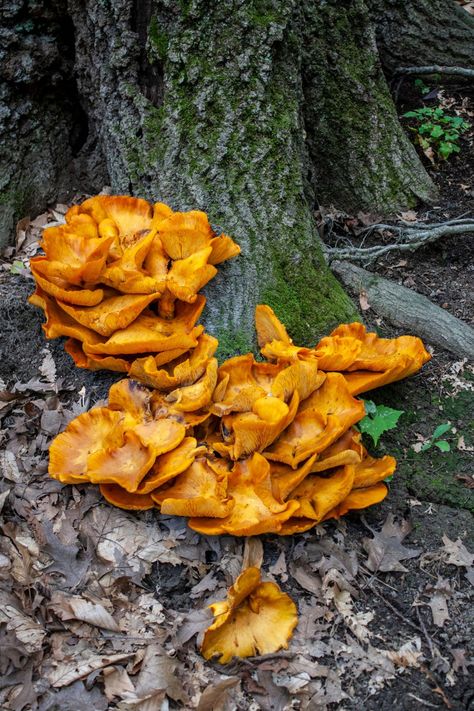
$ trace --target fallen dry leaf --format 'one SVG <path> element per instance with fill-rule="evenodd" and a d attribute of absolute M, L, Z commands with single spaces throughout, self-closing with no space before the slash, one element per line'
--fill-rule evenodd
<path fill-rule="evenodd" d="M 120 631 L 120 627 L 109 612 L 99 603 L 95 603 L 78 596 L 68 596 L 60 592 L 57 592 L 53 594 L 50 606 L 58 616 L 64 621 L 71 620 L 79 620 L 100 628 L 118 632 Z"/>
<path fill-rule="evenodd" d="M 407 520 L 403 520 L 399 523 L 396 522 L 393 514 L 389 514 L 379 534 L 375 532 L 373 539 L 363 538 L 363 545 L 368 554 L 367 567 L 374 572 L 379 570 L 383 572 L 395 571 L 404 572 L 408 570 L 402 565 L 400 561 L 417 557 L 421 554 L 421 549 L 411 549 L 404 546 L 402 542 L 407 535 L 411 532 L 412 528 L 410 524 Z"/>
<path fill-rule="evenodd" d="M 58 688 L 70 685 L 74 682 L 87 676 L 94 671 L 110 666 L 122 661 L 129 659 L 134 656 L 134 652 L 130 651 L 125 653 L 98 655 L 90 652 L 82 658 L 79 658 L 70 662 L 60 662 L 46 675 L 53 687 Z"/>
<path fill-rule="evenodd" d="M 222 678 L 218 681 L 212 683 L 204 689 L 199 699 L 197 711 L 224 711 L 229 700 L 230 694 L 234 697 L 235 691 L 230 692 L 240 684 L 240 678 L 233 676 Z"/>
<path fill-rule="evenodd" d="M 438 580 L 434 586 L 429 586 L 426 591 L 427 594 L 431 595 L 428 605 L 431 608 L 434 624 L 439 627 L 443 627 L 446 621 L 451 619 L 448 611 L 447 600 L 451 597 L 453 592 L 448 580 L 438 576 Z"/>

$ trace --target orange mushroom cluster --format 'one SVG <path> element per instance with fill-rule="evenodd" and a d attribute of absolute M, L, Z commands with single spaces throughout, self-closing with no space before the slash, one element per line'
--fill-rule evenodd
<path fill-rule="evenodd" d="M 66 224 L 45 229 L 42 244 L 45 255 L 32 258 L 30 264 L 37 290 L 30 298 L 31 303 L 43 309 L 47 320 L 43 327 L 47 338 L 67 337 L 65 348 L 79 367 L 95 370 L 104 369 L 127 373 L 152 387 L 171 389 L 183 384 L 191 385 L 202 374 L 217 345 L 216 341 L 203 334 L 204 326 L 196 325 L 206 300 L 198 291 L 217 274 L 216 265 L 239 254 L 241 248 L 227 235 L 216 236 L 205 213 L 199 211 L 175 212 L 160 202 L 153 206 L 144 200 L 130 197 L 100 195 L 70 208 L 66 215 Z"/>
<path fill-rule="evenodd" d="M 413 373 L 430 358 L 419 338 L 380 339 L 358 323 L 341 326 L 311 349 L 295 346 L 269 306 L 256 307 L 257 334 L 264 361 L 258 362 L 251 353 L 226 360 L 219 368 L 213 354 L 218 341 L 203 333 L 191 357 L 170 371 L 162 370 L 150 389 L 128 378 L 111 386 L 108 407 L 101 407 L 79 416 L 55 439 L 50 448 L 50 475 L 64 483 L 98 482 L 105 499 L 119 507 L 136 510 L 157 507 L 165 514 L 188 517 L 189 527 L 204 534 L 246 536 L 272 532 L 283 535 L 306 531 L 320 522 L 381 501 L 387 494 L 385 479 L 393 474 L 396 464 L 393 457 L 374 458 L 368 454 L 354 425 L 365 415 L 364 404 L 354 394 Z"/>

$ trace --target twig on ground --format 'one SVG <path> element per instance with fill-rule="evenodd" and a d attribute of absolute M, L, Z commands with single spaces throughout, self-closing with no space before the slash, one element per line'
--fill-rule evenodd
<path fill-rule="evenodd" d="M 403 74 L 408 75 L 412 74 L 419 75 L 441 74 L 459 76 L 471 78 L 474 78 L 474 69 L 455 66 L 429 65 L 431 66 L 423 66 L 417 67 L 413 66 L 407 67 L 400 67 L 395 70 L 395 74 L 399 75 Z"/>
<path fill-rule="evenodd" d="M 368 264 L 385 254 L 396 251 L 402 252 L 409 251 L 414 251 L 425 245 L 436 241 L 443 237 L 474 232 L 474 218 L 450 220 L 446 222 L 425 225 L 421 228 L 406 224 L 400 225 L 390 225 L 383 223 L 374 224 L 364 230 L 365 236 L 368 236 L 371 232 L 379 230 L 391 231 L 394 235 L 394 241 L 386 245 L 376 245 L 372 247 L 357 247 L 353 246 L 343 247 L 325 247 L 325 254 L 329 263 L 335 260 L 347 260 L 353 262 L 361 262 Z"/>

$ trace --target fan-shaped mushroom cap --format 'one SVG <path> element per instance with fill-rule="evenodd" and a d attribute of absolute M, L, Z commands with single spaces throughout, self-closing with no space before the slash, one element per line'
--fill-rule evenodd
<path fill-rule="evenodd" d="M 301 518 L 292 517 L 287 521 L 283 523 L 278 535 L 292 535 L 305 532 L 318 525 L 317 521 L 311 519 Z"/>
<path fill-rule="evenodd" d="M 188 332 L 180 323 L 175 321 L 169 322 L 143 313 L 125 329 L 117 331 L 105 341 L 95 343 L 87 346 L 87 352 L 91 354 L 118 355 L 136 354 L 181 349 L 188 349 L 196 346 L 198 336 L 202 334 L 204 326 L 197 326 Z"/>
<path fill-rule="evenodd" d="M 77 367 L 84 368 L 94 371 L 104 369 L 113 371 L 126 373 L 130 370 L 131 362 L 124 358 L 113 356 L 89 355 L 85 353 L 81 342 L 72 338 L 68 338 L 64 345 L 66 351 L 73 359 Z"/>
<path fill-rule="evenodd" d="M 336 371 L 347 370 L 357 358 L 362 348 L 362 342 L 355 337 L 347 336 L 333 336 L 322 338 L 315 348 L 314 353 L 317 359 L 318 364 L 321 369 L 327 371 Z"/>
<path fill-rule="evenodd" d="M 268 343 L 275 341 L 281 341 L 287 344 L 291 344 L 292 342 L 284 326 L 279 320 L 270 306 L 261 304 L 256 306 L 255 313 L 255 322 L 258 344 L 261 349 Z"/>
<path fill-rule="evenodd" d="M 315 390 L 321 386 L 326 377 L 325 373 L 318 371 L 318 365 L 317 361 L 297 361 L 283 369 L 276 377 L 272 386 L 272 394 L 280 398 L 286 402 L 290 400 L 294 392 L 297 391 L 299 396 L 299 400 L 302 401 L 309 397 Z"/>
<path fill-rule="evenodd" d="M 378 459 L 371 456 L 366 453 L 361 461 L 355 465 L 355 476 L 353 486 L 354 489 L 370 487 L 392 475 L 395 471 L 396 467 L 396 461 L 394 457 L 387 455 Z"/>
<path fill-rule="evenodd" d="M 207 215 L 203 212 L 194 210 L 189 212 L 175 212 L 159 224 L 158 233 L 164 249 L 170 258 L 175 261 L 186 259 L 197 252 L 209 247 L 214 234 L 208 220 Z"/>
<path fill-rule="evenodd" d="M 350 428 L 331 445 L 321 453 L 318 459 L 311 468 L 312 473 L 323 471 L 347 464 L 352 464 L 357 465 L 361 460 L 365 453 L 365 449 L 360 443 L 361 434 L 352 428 Z"/>
<path fill-rule="evenodd" d="M 187 524 L 194 530 L 209 535 L 217 535 L 226 533 L 238 536 L 248 536 L 271 532 L 278 532 L 282 523 L 292 516 L 298 508 L 298 503 L 294 501 L 283 503 L 277 501 L 273 495 L 269 464 L 260 454 L 255 453 L 251 458 L 236 462 L 232 471 L 228 474 L 227 491 L 227 496 L 234 500 L 234 507 L 227 517 L 219 520 L 211 518 L 191 518 Z"/>
<path fill-rule="evenodd" d="M 150 390 L 133 379 L 125 378 L 112 384 L 109 390 L 108 399 L 108 407 L 112 410 L 118 410 L 128 414 L 130 417 L 129 424 L 133 425 L 143 421 L 152 417 L 150 408 L 151 396 Z"/>
<path fill-rule="evenodd" d="M 205 458 L 199 458 L 194 461 L 188 469 L 178 475 L 170 487 L 154 491 L 151 495 L 155 502 L 160 504 L 162 513 L 167 514 L 190 517 L 201 516 L 216 518 L 223 518 L 228 516 L 234 505 L 234 501 L 227 497 L 227 473 L 213 469 L 208 465 Z"/>
<path fill-rule="evenodd" d="M 208 259 L 208 263 L 212 265 L 218 264 L 233 258 L 239 255 L 241 251 L 240 246 L 233 241 L 232 238 L 224 234 L 211 238 L 210 245 L 212 249 L 211 253 Z"/>
<path fill-rule="evenodd" d="M 252 353 L 249 353 L 226 360 L 220 367 L 218 373 L 218 384 L 213 395 L 214 404 L 212 408 L 213 413 L 220 416 L 234 412 L 247 412 L 251 410 L 255 401 L 271 393 L 271 388 L 274 378 L 280 371 L 279 367 L 271 366 L 271 373 L 269 373 L 267 364 L 257 363 Z"/>
<path fill-rule="evenodd" d="M 50 446 L 49 453 L 49 475 L 65 484 L 85 483 L 89 481 L 87 473 L 88 456 L 101 451 L 108 447 L 121 444 L 123 435 L 121 424 L 123 417 L 122 413 L 112 411 L 105 407 L 98 407 L 78 416 L 68 424 L 65 431 L 57 435 Z"/>
<path fill-rule="evenodd" d="M 41 245 L 45 252 L 47 258 L 35 263 L 37 271 L 43 276 L 49 279 L 57 277 L 67 280 L 71 284 L 79 286 L 86 284 L 94 284 L 98 282 L 104 269 L 112 239 L 93 237 L 74 232 L 67 226 L 48 228 L 44 230 Z"/>
<path fill-rule="evenodd" d="M 218 340 L 204 333 L 198 339 L 198 343 L 196 347 L 187 353 L 187 357 L 181 357 L 177 360 L 169 362 L 164 369 L 158 369 L 155 359 L 151 356 L 133 361 L 130 373 L 132 377 L 136 377 L 141 381 L 152 387 L 165 391 L 182 386 L 191 385 L 204 374 L 210 358 L 214 355 L 218 345 Z"/>
<path fill-rule="evenodd" d="M 269 460 L 282 462 L 294 467 L 308 457 L 316 453 L 320 453 L 336 440 L 343 432 L 363 417 L 365 413 L 364 404 L 351 396 L 343 376 L 338 373 L 328 373 L 324 383 L 301 403 L 298 413 L 289 427 L 265 453 Z"/>
<path fill-rule="evenodd" d="M 53 299 L 43 292 L 38 285 L 34 294 L 30 296 L 28 300 L 30 303 L 43 309 L 46 317 L 46 321 L 42 326 L 43 330 L 48 338 L 53 339 L 62 336 L 64 336 L 78 340 L 92 347 L 106 340 L 95 332 L 82 325 L 77 322 L 62 310 Z"/>
<path fill-rule="evenodd" d="M 420 339 L 412 336 L 403 336 L 393 339 L 386 339 L 380 338 L 374 333 L 368 333 L 364 325 L 359 323 L 341 325 L 335 329 L 330 336 L 322 340 L 315 349 L 316 355 L 322 349 L 323 356 L 319 363 L 324 370 L 324 353 L 327 360 L 333 362 L 333 367 L 347 372 L 347 379 L 351 392 L 355 394 L 407 377 L 415 372 L 431 358 Z M 349 353 L 350 349 L 348 345 L 352 340 L 352 346 L 357 352 L 354 359 L 350 363 Z"/>
<path fill-rule="evenodd" d="M 228 592 L 227 600 L 210 605 L 215 621 L 205 632 L 202 640 L 201 649 L 203 656 L 207 659 L 217 656 L 220 663 L 225 664 L 234 657 L 244 657 L 275 652 L 282 648 L 286 648 L 298 621 L 296 606 L 289 596 L 281 591 L 275 583 L 261 582 L 260 571 L 256 568 L 247 568 L 237 579 Z"/>
<path fill-rule="evenodd" d="M 184 386 L 174 390 L 165 399 L 172 404 L 174 409 L 183 412 L 194 412 L 208 405 L 211 401 L 212 396 L 217 380 L 218 363 L 216 358 L 212 358 L 207 365 L 204 375 L 192 385 Z"/>
<path fill-rule="evenodd" d="M 332 518 L 338 518 L 344 515 L 351 510 L 363 509 L 380 502 L 385 498 L 388 492 L 388 488 L 385 483 L 380 482 L 372 486 L 364 488 L 353 489 L 342 502 L 326 515 L 325 520 Z"/>
<path fill-rule="evenodd" d="M 412 360 L 408 357 L 401 357 L 396 365 L 383 372 L 360 370 L 351 372 L 345 371 L 343 374 L 346 380 L 349 390 L 354 396 L 365 392 L 399 380 L 416 371 L 418 368 L 410 372 Z"/>
<path fill-rule="evenodd" d="M 203 454 L 206 450 L 204 446 L 197 446 L 197 440 L 193 437 L 185 437 L 180 444 L 170 451 L 157 457 L 157 458 L 152 468 L 141 482 L 137 490 L 137 494 L 147 494 L 153 491 L 168 481 L 176 477 L 190 467 L 198 455 Z"/>
<path fill-rule="evenodd" d="M 331 511 L 348 496 L 351 491 L 354 479 L 354 465 L 346 465 L 336 469 L 330 476 L 324 477 L 313 475 L 308 476 L 291 493 L 292 500 L 297 501 L 300 505 L 294 516 L 311 519 L 319 523 Z"/>
<path fill-rule="evenodd" d="M 58 306 L 77 322 L 104 336 L 109 336 L 118 330 L 124 329 L 132 323 L 139 315 L 154 299 L 158 298 L 156 294 L 146 295 L 119 295 L 106 296 L 97 306 L 77 306 L 58 300 Z"/>
<path fill-rule="evenodd" d="M 317 360 L 313 349 L 296 346 L 291 343 L 286 343 L 285 341 L 273 340 L 265 345 L 261 350 L 263 357 L 272 362 L 285 363 L 290 363 L 296 361 L 302 360 L 306 361 Z"/>
<path fill-rule="evenodd" d="M 100 303 L 104 296 L 104 290 L 100 288 L 94 289 L 85 289 L 72 285 L 66 280 L 60 277 L 51 277 L 48 279 L 42 276 L 37 266 L 47 260 L 48 258 L 41 256 L 30 259 L 30 267 L 36 282 L 43 292 L 51 296 L 60 301 L 81 306 L 94 306 Z"/>
<path fill-rule="evenodd" d="M 185 259 L 181 259 L 174 262 L 168 272 L 166 283 L 167 289 L 180 300 L 193 304 L 199 290 L 217 274 L 217 269 L 207 262 L 213 248 L 209 247 L 192 254 Z"/>
<path fill-rule="evenodd" d="M 104 483 L 117 484 L 129 492 L 135 492 L 138 486 L 155 461 L 156 455 L 152 448 L 144 445 L 138 435 L 133 431 L 128 430 L 124 433 L 122 442 L 120 446 L 107 447 L 90 454 L 87 459 L 87 477 L 91 483 Z"/>
<path fill-rule="evenodd" d="M 132 510 L 136 511 L 143 510 L 148 510 L 156 507 L 155 503 L 149 494 L 132 493 L 127 491 L 117 484 L 100 484 L 99 486 L 101 493 L 108 502 L 117 507 L 127 510 Z"/>
<path fill-rule="evenodd" d="M 89 214 L 94 220 L 98 224 L 107 218 L 111 219 L 117 227 L 121 237 L 127 237 L 134 234 L 151 228 L 153 213 L 152 208 L 148 202 L 142 199 L 128 196 L 118 196 L 98 195 L 84 201 L 79 207 L 80 212 Z"/>
<path fill-rule="evenodd" d="M 314 454 L 299 468 L 293 470 L 290 466 L 277 462 L 270 462 L 272 486 L 272 489 L 276 499 L 280 501 L 285 501 L 290 494 L 311 472 L 318 454 Z"/>
<path fill-rule="evenodd" d="M 233 414 L 225 416 L 222 421 L 225 428 L 230 434 L 230 444 L 219 445 L 216 441 L 212 444 L 215 450 L 234 460 L 265 449 L 280 436 L 283 431 L 295 419 L 299 402 L 298 393 L 294 392 L 291 401 L 288 405 L 278 398 L 270 396 L 260 398 L 253 403 L 251 412 Z"/>

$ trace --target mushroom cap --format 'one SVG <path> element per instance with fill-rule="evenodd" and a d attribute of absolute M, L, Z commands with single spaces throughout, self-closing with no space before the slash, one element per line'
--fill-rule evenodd
<path fill-rule="evenodd" d="M 336 469 L 328 476 L 308 475 L 289 495 L 300 504 L 294 516 L 311 519 L 319 523 L 331 511 L 347 497 L 351 491 L 354 479 L 354 465 L 346 465 Z"/>
<path fill-rule="evenodd" d="M 64 347 L 66 351 L 73 359 L 77 367 L 84 368 L 94 371 L 104 369 L 119 372 L 128 373 L 131 366 L 131 362 L 125 358 L 120 358 L 116 356 L 90 355 L 85 353 L 81 342 L 73 338 L 70 338 L 65 341 Z"/>
<path fill-rule="evenodd" d="M 174 409 L 183 412 L 194 412 L 207 406 L 211 401 L 212 396 L 217 380 L 218 363 L 216 358 L 211 358 L 207 364 L 205 372 L 194 384 L 177 388 L 167 395 L 166 400 L 171 403 Z"/>
<path fill-rule="evenodd" d="M 180 444 L 170 451 L 157 457 L 153 466 L 137 488 L 137 494 L 147 494 L 152 492 L 170 480 L 173 479 L 186 470 L 193 464 L 195 457 L 205 452 L 205 447 L 201 446 L 197 446 L 197 440 L 193 437 L 185 437 Z"/>
<path fill-rule="evenodd" d="M 117 484 L 127 491 L 132 493 L 136 491 L 141 481 L 154 463 L 156 456 L 152 448 L 144 445 L 140 437 L 133 431 L 129 430 L 123 433 L 123 441 L 120 446 L 114 446 L 105 448 L 90 454 L 87 458 L 87 470 L 86 474 L 89 481 L 96 484 Z"/>
<path fill-rule="evenodd" d="M 224 416 L 222 421 L 225 428 L 230 434 L 230 443 L 221 445 L 216 442 L 213 443 L 214 448 L 220 453 L 225 455 L 234 460 L 263 450 L 274 442 L 295 418 L 298 409 L 299 401 L 298 393 L 295 391 L 288 405 L 278 398 L 271 396 L 261 397 L 252 404 L 252 412 L 238 413 Z"/>
<path fill-rule="evenodd" d="M 269 654 L 287 647 L 298 621 L 296 605 L 287 594 L 282 592 L 275 583 L 267 582 L 262 583 L 259 569 L 251 567 L 244 570 L 229 590 L 227 600 L 209 605 L 215 619 L 203 636 L 201 647 L 202 654 L 207 659 L 218 657 L 217 661 L 223 664 L 227 663 L 234 657 L 247 657 L 259 654 Z"/>
<path fill-rule="evenodd" d="M 217 269 L 212 265 L 208 264 L 208 259 L 212 251 L 212 247 L 208 247 L 192 254 L 186 258 L 174 261 L 168 272 L 166 283 L 167 288 L 176 298 L 189 303 L 193 303 L 197 296 L 198 291 L 214 277 L 217 273 Z"/>
<path fill-rule="evenodd" d="M 258 304 L 255 310 L 255 323 L 257 334 L 258 347 L 262 348 L 268 343 L 275 341 L 281 341 L 287 344 L 291 344 L 292 342 L 284 326 L 276 316 L 272 308 L 268 305 Z"/>
<path fill-rule="evenodd" d="M 155 503 L 150 495 L 137 493 L 130 493 L 117 484 L 100 484 L 99 486 L 101 493 L 107 501 L 109 503 L 117 507 L 127 510 L 132 510 L 136 511 L 143 510 L 148 510 L 156 507 Z"/>
<path fill-rule="evenodd" d="M 394 473 L 396 468 L 396 461 L 394 457 L 387 455 L 377 459 L 369 455 L 365 450 L 365 455 L 360 462 L 355 465 L 355 476 L 353 486 L 354 489 L 370 487 L 386 479 Z"/>
<path fill-rule="evenodd" d="M 113 295 L 107 296 L 98 304 L 94 306 L 81 306 L 63 302 L 57 298 L 57 302 L 61 309 L 79 323 L 103 336 L 111 336 L 115 331 L 127 328 L 154 299 L 158 298 L 156 294 L 147 295 L 121 294 L 112 291 Z"/>
<path fill-rule="evenodd" d="M 92 289 L 84 289 L 71 284 L 64 278 L 51 276 L 49 279 L 41 275 L 41 264 L 48 260 L 43 255 L 30 259 L 30 267 L 36 282 L 43 292 L 56 299 L 63 302 L 80 306 L 94 306 L 100 303 L 104 296 L 104 290 L 100 288 Z"/>
<path fill-rule="evenodd" d="M 301 403 L 297 415 L 287 429 L 279 438 L 264 454 L 271 460 L 279 461 L 294 467 L 315 453 L 320 453 L 336 440 L 343 432 L 365 416 L 364 403 L 355 399 L 350 393 L 344 378 L 340 373 L 328 373 L 323 384 Z"/>
<path fill-rule="evenodd" d="M 202 457 L 193 461 L 190 467 L 177 476 L 170 487 L 154 491 L 151 495 L 155 502 L 160 504 L 162 513 L 181 516 L 194 517 L 201 517 L 224 518 L 228 516 L 234 505 L 234 501 L 227 497 L 227 473 L 211 468 L 208 464 L 206 459 Z"/>
<path fill-rule="evenodd" d="M 217 349 L 218 340 L 204 333 L 198 337 L 197 346 L 175 360 L 168 363 L 165 368 L 159 369 L 153 356 L 137 359 L 132 363 L 130 374 L 150 386 L 162 391 L 167 391 L 178 387 L 191 385 L 205 373 L 207 365 Z"/>
<path fill-rule="evenodd" d="M 234 500 L 234 505 L 228 516 L 221 519 L 209 518 L 192 518 L 187 522 L 191 529 L 209 535 L 229 534 L 239 536 L 248 536 L 271 532 L 278 533 L 282 523 L 292 516 L 298 507 L 298 502 L 292 501 L 283 503 L 277 500 L 273 494 L 269 464 L 262 455 L 255 453 L 249 458 L 235 463 L 232 471 L 228 473 L 227 486 L 227 496 Z"/>
<path fill-rule="evenodd" d="M 98 407 L 81 414 L 72 420 L 67 426 L 65 431 L 56 436 L 49 448 L 49 475 L 65 484 L 87 483 L 89 480 L 87 472 L 88 458 L 91 454 L 101 451 L 105 448 L 122 443 L 123 430 L 121 424 L 123 417 L 123 413 L 111 411 L 106 407 Z"/>
<path fill-rule="evenodd" d="M 339 518 L 351 510 L 363 509 L 375 504 L 380 503 L 386 496 L 388 492 L 388 488 L 386 484 L 380 482 L 374 485 L 364 488 L 354 489 L 349 493 L 345 499 L 326 515 L 325 520 L 332 518 Z"/>

